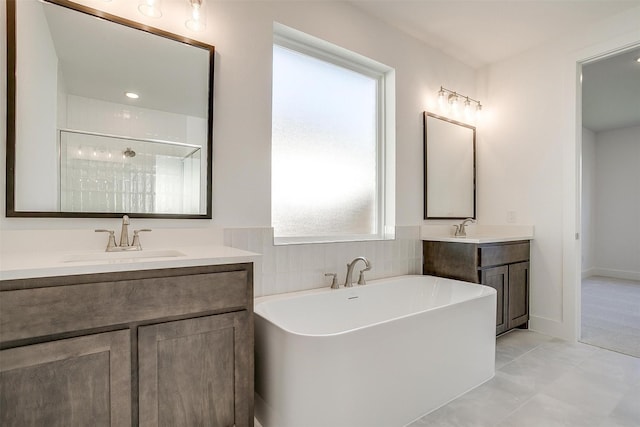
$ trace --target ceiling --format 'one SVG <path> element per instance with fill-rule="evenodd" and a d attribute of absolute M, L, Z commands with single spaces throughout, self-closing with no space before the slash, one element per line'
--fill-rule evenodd
<path fill-rule="evenodd" d="M 357 8 L 450 55 L 475 68 L 503 60 L 555 38 L 581 30 L 590 24 L 632 8 L 640 6 L 640 0 L 503 0 L 499 1 L 485 0 L 351 0 L 351 4 Z"/>
<path fill-rule="evenodd" d="M 640 6 L 640 0 L 504 0 L 500 1 L 484 0 L 351 0 L 353 6 L 375 17 L 474 68 L 478 68 L 503 60 L 560 37 L 581 31 L 598 21 Z M 640 125 L 640 63 L 632 61 L 640 55 L 640 46 L 631 52 L 604 59 L 584 66 L 583 125 L 595 132 L 633 125 Z"/>
<path fill-rule="evenodd" d="M 594 132 L 600 132 L 624 127 L 640 125 L 640 63 L 636 61 L 640 56 L 640 46 L 604 59 L 584 65 L 582 71 L 582 90 L 583 125 Z"/>

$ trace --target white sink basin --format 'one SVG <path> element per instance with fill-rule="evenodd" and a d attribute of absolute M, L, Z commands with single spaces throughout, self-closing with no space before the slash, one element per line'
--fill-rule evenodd
<path fill-rule="evenodd" d="M 91 252 L 67 255 L 61 261 L 65 263 L 84 262 L 90 262 L 94 261 L 103 262 L 130 262 L 138 260 L 144 260 L 170 258 L 186 256 L 184 253 L 176 250 L 144 250 L 140 251 L 128 251 L 106 252 Z"/>

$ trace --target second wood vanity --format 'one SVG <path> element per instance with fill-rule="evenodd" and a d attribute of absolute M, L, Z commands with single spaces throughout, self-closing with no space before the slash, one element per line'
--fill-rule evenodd
<path fill-rule="evenodd" d="M 517 327 L 527 328 L 529 317 L 529 278 L 530 244 L 528 240 L 484 243 L 473 243 L 449 241 L 423 240 L 423 274 L 451 278 L 481 284 L 495 288 L 497 292 L 496 335 Z"/>
<path fill-rule="evenodd" d="M 0 281 L 0 395 L 2 399 L 0 426 L 54 425 L 77 426 L 253 426 L 253 263 L 240 263 L 32 278 Z"/>

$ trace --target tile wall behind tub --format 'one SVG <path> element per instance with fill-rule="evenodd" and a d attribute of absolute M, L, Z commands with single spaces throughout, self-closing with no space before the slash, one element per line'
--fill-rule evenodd
<path fill-rule="evenodd" d="M 366 256 L 372 264 L 372 270 L 364 274 L 367 280 L 407 274 L 422 274 L 422 247 L 419 238 L 419 226 L 396 227 L 396 240 L 382 241 L 284 245 L 273 246 L 273 228 L 229 228 L 224 230 L 224 244 L 230 246 L 262 254 L 261 260 L 254 264 L 254 293 L 255 297 L 311 289 L 330 285 L 330 278 L 324 276 L 325 273 L 337 273 L 340 285 L 344 283 L 346 272 L 346 264 L 356 257 Z M 358 272 L 363 264 L 359 263 L 354 272 L 354 281 L 358 280 Z"/>

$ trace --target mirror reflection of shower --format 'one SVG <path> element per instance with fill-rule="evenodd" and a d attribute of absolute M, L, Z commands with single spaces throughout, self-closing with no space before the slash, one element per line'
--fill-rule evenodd
<path fill-rule="evenodd" d="M 59 134 L 60 166 L 60 210 L 67 212 L 101 212 L 106 211 L 152 213 L 178 213 L 192 212 L 199 207 L 200 193 L 201 146 L 162 140 L 128 138 L 96 133 L 73 130 L 61 130 Z"/>

